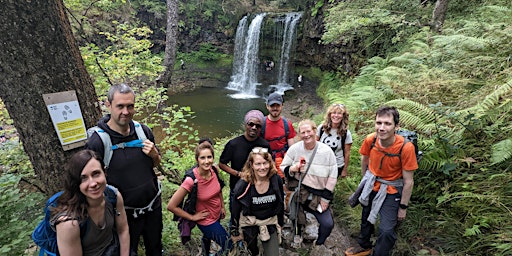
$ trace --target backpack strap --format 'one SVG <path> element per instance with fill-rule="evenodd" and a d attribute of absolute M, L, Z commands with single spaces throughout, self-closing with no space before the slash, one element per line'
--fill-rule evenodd
<path fill-rule="evenodd" d="M 225 185 L 225 183 L 221 178 L 219 174 L 218 170 L 216 166 L 212 165 L 212 168 L 215 173 L 217 177 L 217 179 L 220 185 L 221 191 L 222 189 Z"/>
<path fill-rule="evenodd" d="M 289 147 L 288 143 L 289 129 L 290 131 L 287 119 L 285 117 L 281 117 L 282 123 L 283 121 L 284 132 L 285 134 L 281 136 L 267 140 L 268 142 L 277 141 L 278 141 L 284 138 L 286 143 L 284 147 L 280 149 L 274 150 L 270 150 L 272 151 L 271 153 L 274 160 L 276 155 L 276 154 L 280 152 L 284 154 L 288 149 Z M 261 134 L 264 139 L 265 139 L 265 133 L 266 123 L 268 119 L 268 115 L 264 120 L 262 127 Z"/>
<path fill-rule="evenodd" d="M 95 132 L 99 136 L 103 144 L 104 148 L 104 152 L 103 161 L 106 168 L 108 168 L 110 162 L 113 155 L 113 150 L 120 149 L 128 147 L 138 147 L 143 148 L 143 141 L 147 139 L 141 124 L 139 122 L 132 120 L 134 124 L 135 129 L 138 139 L 132 141 L 120 143 L 113 145 L 112 144 L 109 134 L 105 131 L 97 126 L 92 127 L 87 130 L 87 138 L 90 138 Z"/>
<path fill-rule="evenodd" d="M 116 207 L 117 205 L 117 194 L 118 190 L 116 187 L 107 184 L 104 194 L 105 195 L 107 200 L 112 204 L 114 209 L 114 212 L 118 217 L 120 214 Z"/>
<path fill-rule="evenodd" d="M 383 159 L 384 159 L 385 156 L 389 157 L 398 157 L 401 162 L 401 155 L 403 148 L 408 141 L 404 136 L 404 141 L 398 153 L 397 154 L 393 154 L 378 148 L 376 149 L 386 155 L 383 157 L 382 157 L 380 161 L 379 168 L 382 168 Z M 377 138 L 377 135 L 374 136 L 370 149 L 370 154 L 371 152 L 371 151 L 375 146 Z"/>

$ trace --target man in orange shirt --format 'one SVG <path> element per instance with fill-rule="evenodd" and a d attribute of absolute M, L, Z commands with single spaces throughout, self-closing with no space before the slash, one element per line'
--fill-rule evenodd
<path fill-rule="evenodd" d="M 362 156 L 361 164 L 363 179 L 366 183 L 359 201 L 363 204 L 361 229 L 358 239 L 359 246 L 348 248 L 345 255 L 352 256 L 362 256 L 372 254 L 372 244 L 370 239 L 375 230 L 374 226 L 378 215 L 380 216 L 379 233 L 373 252 L 373 256 L 390 255 L 397 238 L 395 227 L 398 222 L 404 220 L 414 184 L 413 173 L 418 167 L 414 145 L 410 143 L 405 143 L 403 137 L 394 133 L 399 129 L 399 113 L 395 107 L 382 106 L 377 110 L 375 118 L 375 132 L 367 136 L 363 142 L 359 152 Z"/>

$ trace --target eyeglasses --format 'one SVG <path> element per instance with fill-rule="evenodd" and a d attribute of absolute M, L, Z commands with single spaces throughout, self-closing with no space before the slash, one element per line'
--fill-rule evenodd
<path fill-rule="evenodd" d="M 268 148 L 259 147 L 255 147 L 252 149 L 252 153 L 268 153 Z"/>
<path fill-rule="evenodd" d="M 248 126 L 252 128 L 253 126 L 254 128 L 254 126 L 258 129 L 262 128 L 262 125 L 260 124 L 256 124 L 252 122 L 250 122 L 246 124 L 248 125 Z"/>
<path fill-rule="evenodd" d="M 343 104 L 334 103 L 333 105 L 332 103 L 332 106 L 336 106 L 344 108 L 346 106 Z"/>

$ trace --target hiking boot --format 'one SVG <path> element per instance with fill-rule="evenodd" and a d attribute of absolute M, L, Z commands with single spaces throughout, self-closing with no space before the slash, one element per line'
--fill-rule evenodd
<path fill-rule="evenodd" d="M 345 253 L 346 256 L 366 256 L 371 254 L 372 253 L 372 249 L 370 248 L 365 249 L 358 245 L 357 246 L 351 247 L 346 250 Z"/>

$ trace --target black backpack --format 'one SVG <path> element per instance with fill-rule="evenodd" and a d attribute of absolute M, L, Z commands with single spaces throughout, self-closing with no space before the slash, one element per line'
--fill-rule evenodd
<path fill-rule="evenodd" d="M 184 176 L 182 180 L 182 182 L 188 177 L 193 178 L 191 179 L 195 182 L 191 190 L 186 199 L 179 204 L 178 207 L 183 209 L 185 211 L 190 214 L 195 214 L 196 211 L 197 195 L 198 188 L 197 183 L 198 182 L 194 174 L 193 169 L 196 167 L 193 167 L 186 171 Z M 225 183 L 221 178 L 218 171 L 217 167 L 216 167 L 212 165 L 212 168 L 216 175 L 221 189 L 225 186 Z M 180 217 L 174 214 L 173 219 L 174 221 L 178 221 Z"/>
<path fill-rule="evenodd" d="M 399 157 L 401 161 L 401 156 L 402 150 L 404 146 L 407 142 L 411 142 L 414 145 L 416 157 L 417 162 L 419 163 L 423 155 L 423 152 L 419 150 L 418 143 L 418 138 L 417 133 L 413 131 L 403 130 L 399 130 L 395 133 L 397 134 L 403 137 L 404 137 L 404 142 L 400 149 L 398 154 L 393 154 L 383 151 L 382 151 L 386 156 L 391 157 Z M 376 134 L 371 145 L 370 150 L 375 146 L 376 140 L 377 139 Z"/>

